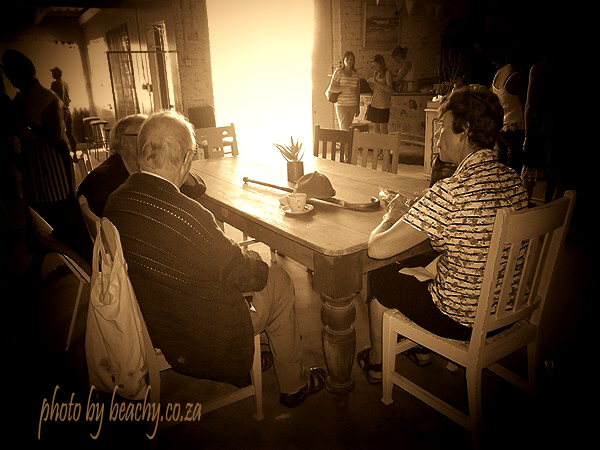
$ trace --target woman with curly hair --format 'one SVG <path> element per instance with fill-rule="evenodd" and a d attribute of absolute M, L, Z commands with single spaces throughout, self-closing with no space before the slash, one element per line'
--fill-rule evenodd
<path fill-rule="evenodd" d="M 453 339 L 466 340 L 470 338 L 496 213 L 501 207 L 519 211 L 527 206 L 527 196 L 520 177 L 515 170 L 499 163 L 493 148 L 503 126 L 503 110 L 497 96 L 483 86 L 471 86 L 457 89 L 445 99 L 440 108 L 441 127 L 436 135 L 441 160 L 458 164 L 454 174 L 437 182 L 408 209 L 400 199 L 392 200 L 382 221 L 372 232 L 368 245 L 368 256 L 378 259 L 386 259 L 402 252 L 428 239 L 435 253 L 403 263 L 404 267 L 425 266 L 436 257 L 434 278 L 422 282 L 412 276 L 398 272 L 403 266 L 393 264 L 371 272 L 368 293 L 371 346 L 357 354 L 358 363 L 371 383 L 381 382 L 382 334 L 383 313 L 388 308 L 396 308 L 418 325 L 437 335 Z M 429 355 L 414 349 L 406 355 L 419 365 L 427 364 Z"/>

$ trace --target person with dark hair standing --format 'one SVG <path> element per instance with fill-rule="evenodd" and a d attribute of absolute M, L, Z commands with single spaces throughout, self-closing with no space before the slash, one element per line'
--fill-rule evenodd
<path fill-rule="evenodd" d="M 31 207 L 47 221 L 54 229 L 53 234 L 57 239 L 71 246 L 83 256 L 91 251 L 90 238 L 81 240 L 70 228 L 77 225 L 69 223 L 68 218 L 76 206 L 73 166 L 65 136 L 65 130 L 62 103 L 53 91 L 42 86 L 37 78 L 34 63 L 26 56 L 17 50 L 9 49 L 2 56 L 2 70 L 13 86 L 19 90 L 12 102 L 12 132 L 19 140 L 18 168 L 22 177 L 22 187 L 25 204 Z M 41 246 L 35 238 L 31 224 L 26 223 L 27 246 L 28 251 L 33 257 L 26 274 L 35 280 L 39 280 L 46 249 Z"/>
<path fill-rule="evenodd" d="M 459 165 L 453 175 L 437 182 L 409 208 L 398 198 L 390 203 L 381 223 L 373 230 L 368 243 L 368 254 L 371 258 L 384 259 L 400 253 L 428 239 L 434 250 L 441 253 L 435 263 L 436 272 L 432 280 L 420 281 L 411 275 L 400 273 L 398 264 L 389 265 L 370 273 L 369 310 L 371 346 L 357 355 L 358 363 L 371 383 L 381 382 L 382 340 L 382 320 L 386 308 L 395 308 L 417 324 L 437 335 L 452 339 L 469 340 L 472 330 L 496 213 L 501 207 L 517 211 L 527 207 L 527 196 L 520 178 L 516 171 L 498 162 L 493 148 L 503 125 L 503 110 L 497 96 L 482 86 L 458 88 L 443 101 L 440 109 L 441 127 L 436 134 L 441 159 Z M 428 355 L 414 349 L 406 355 L 420 365 L 426 362 Z M 418 265 L 426 265 L 429 261 L 420 261 Z"/>
<path fill-rule="evenodd" d="M 392 85 L 393 84 L 391 71 L 387 70 L 384 57 L 377 53 L 370 61 L 374 71 L 373 77 L 369 78 L 368 81 L 373 91 L 370 104 L 365 115 L 365 119 L 373 123 L 375 128 L 375 133 L 388 134 L 388 125 L 390 112 Z"/>
<path fill-rule="evenodd" d="M 355 69 L 355 54 L 351 51 L 346 51 L 343 56 L 343 65 L 334 71 L 328 90 L 332 92 L 341 92 L 335 105 L 340 130 L 349 130 L 354 119 L 360 112 L 360 101 L 359 78 L 358 74 Z"/>
<path fill-rule="evenodd" d="M 407 47 L 395 47 L 391 55 L 399 66 L 396 83 L 396 92 L 413 92 L 415 89 L 415 74 L 413 63 L 407 59 L 408 49 Z"/>
<path fill-rule="evenodd" d="M 69 108 L 71 102 L 70 95 L 69 86 L 62 78 L 62 70 L 55 66 L 51 71 L 54 80 L 51 84 L 51 90 L 55 92 L 63 104 L 63 110 L 65 125 L 66 135 L 68 139 L 71 151 L 74 157 L 76 156 L 77 147 L 76 146 L 76 141 L 74 137 L 72 129 L 73 127 L 73 121 L 71 112 Z"/>

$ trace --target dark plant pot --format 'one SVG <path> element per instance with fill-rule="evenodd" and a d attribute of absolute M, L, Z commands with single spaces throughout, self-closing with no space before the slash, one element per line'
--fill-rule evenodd
<path fill-rule="evenodd" d="M 303 161 L 288 161 L 287 164 L 287 175 L 288 181 L 292 182 L 296 182 L 298 179 L 304 175 Z"/>

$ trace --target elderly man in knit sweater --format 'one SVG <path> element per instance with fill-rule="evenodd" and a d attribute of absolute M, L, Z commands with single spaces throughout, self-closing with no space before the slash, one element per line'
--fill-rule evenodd
<path fill-rule="evenodd" d="M 238 244 L 224 235 L 211 213 L 194 200 L 182 194 L 180 189 L 188 175 L 197 151 L 193 127 L 184 117 L 172 110 L 151 115 L 143 124 L 138 134 L 137 151 L 140 173 L 134 173 L 109 198 L 103 214 L 115 224 L 119 232 L 132 283 L 153 342 L 160 347 L 173 368 L 184 374 L 242 385 L 247 384 L 253 356 L 253 335 L 264 330 L 268 333 L 280 390 L 280 403 L 289 407 L 299 406 L 308 395 L 323 389 L 326 372 L 320 368 L 304 369 L 301 337 L 295 313 L 295 297 L 293 283 L 285 271 L 265 264 L 256 252 L 243 253 Z M 243 293 L 252 292 L 251 304 L 245 302 Z"/>

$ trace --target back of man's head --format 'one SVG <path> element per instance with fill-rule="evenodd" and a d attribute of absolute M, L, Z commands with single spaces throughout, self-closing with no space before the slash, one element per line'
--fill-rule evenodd
<path fill-rule="evenodd" d="M 2 70 L 13 86 L 19 89 L 32 82 L 36 77 L 36 70 L 32 61 L 25 54 L 13 49 L 7 49 L 2 56 Z"/>
<path fill-rule="evenodd" d="M 139 171 L 139 166 L 137 161 L 136 144 L 140 128 L 148 116 L 144 114 L 133 114 L 120 119 L 115 125 L 111 133 L 110 142 L 110 154 L 118 154 L 122 157 L 123 161 L 130 173 Z"/>
<path fill-rule="evenodd" d="M 137 151 L 138 161 L 142 170 L 160 170 L 178 168 L 182 165 L 186 152 L 195 147 L 195 129 L 185 117 L 177 112 L 169 110 L 152 114 L 144 123 L 140 130 L 137 143 Z"/>

